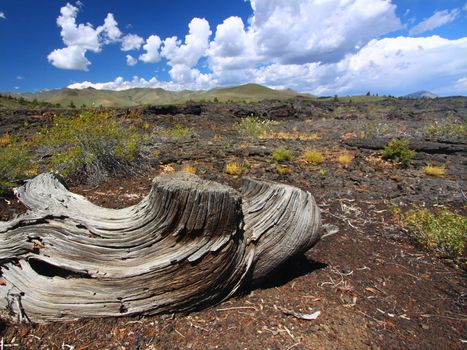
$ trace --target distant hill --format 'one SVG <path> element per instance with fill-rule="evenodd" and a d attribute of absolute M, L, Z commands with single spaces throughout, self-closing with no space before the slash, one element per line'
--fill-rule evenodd
<path fill-rule="evenodd" d="M 429 91 L 418 91 L 404 96 L 405 98 L 416 99 L 429 99 L 438 98 L 439 96 Z"/>
<path fill-rule="evenodd" d="M 189 101 L 217 101 L 221 102 L 234 101 L 242 101 L 253 102 L 270 99 L 286 99 L 298 96 L 309 98 L 313 96 L 311 95 L 298 93 L 290 89 L 284 90 L 276 90 L 257 84 L 247 84 L 238 86 L 217 88 L 206 91 L 192 91 L 188 90 L 176 91 L 170 91 L 159 88 L 135 88 L 121 91 L 99 90 L 88 88 L 79 90 L 67 88 L 34 93 L 14 94 L 15 97 L 22 97 L 30 102 L 34 100 L 56 104 L 60 104 L 65 107 L 72 102 L 75 106 L 79 107 L 83 105 L 90 106 L 102 106 L 106 107 L 115 106 L 135 106 L 147 104 L 162 104 L 181 103 Z"/>

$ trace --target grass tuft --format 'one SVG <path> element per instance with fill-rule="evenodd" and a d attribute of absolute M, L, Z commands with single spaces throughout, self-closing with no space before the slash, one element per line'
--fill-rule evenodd
<path fill-rule="evenodd" d="M 235 162 L 230 162 L 226 164 L 225 168 L 225 172 L 229 175 L 235 176 L 239 176 L 243 173 L 244 169 L 243 165 L 239 163 Z"/>
<path fill-rule="evenodd" d="M 319 165 L 323 163 L 324 161 L 324 155 L 318 150 L 314 149 L 310 149 L 310 150 L 305 151 L 302 157 L 308 164 L 315 165 Z"/>
<path fill-rule="evenodd" d="M 293 156 L 292 152 L 290 150 L 286 149 L 277 149 L 272 152 L 272 157 L 276 162 L 287 161 L 291 161 Z"/>
<path fill-rule="evenodd" d="M 354 157 L 353 155 L 347 152 L 340 154 L 337 158 L 338 163 L 345 166 L 349 165 L 353 161 Z"/>
<path fill-rule="evenodd" d="M 425 174 L 430 176 L 441 177 L 445 175 L 445 169 L 446 168 L 439 166 L 428 165 L 423 168 Z"/>

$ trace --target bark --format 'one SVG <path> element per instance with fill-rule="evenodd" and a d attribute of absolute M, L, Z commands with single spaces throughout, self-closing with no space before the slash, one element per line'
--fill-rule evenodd
<path fill-rule="evenodd" d="M 160 176 L 155 179 L 150 193 L 137 205 L 117 210 L 96 206 L 80 195 L 69 192 L 58 175 L 47 173 L 38 176 L 16 190 L 17 197 L 30 209 L 27 213 L 7 222 L 0 222 L 0 267 L 3 281 L 0 285 L 0 306 L 6 316 L 12 319 L 42 322 L 92 317 L 179 312 L 186 312 L 213 305 L 229 297 L 246 284 L 259 281 L 287 259 L 312 247 L 320 238 L 320 212 L 311 194 L 295 187 L 244 178 L 240 192 L 218 183 L 203 180 L 194 175 L 181 173 Z"/>

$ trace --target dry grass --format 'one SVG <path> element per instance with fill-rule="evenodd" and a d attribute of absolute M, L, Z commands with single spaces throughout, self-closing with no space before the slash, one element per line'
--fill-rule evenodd
<path fill-rule="evenodd" d="M 282 131 L 278 132 L 273 132 L 266 134 L 261 137 L 263 139 L 275 139 L 288 140 L 309 141 L 315 141 L 319 139 L 319 136 L 317 132 L 304 133 L 296 131 L 284 132 L 286 131 Z"/>
<path fill-rule="evenodd" d="M 354 156 L 350 153 L 346 152 L 341 154 L 337 157 L 337 162 L 341 164 L 342 165 L 346 166 L 350 164 L 354 160 Z"/>
<path fill-rule="evenodd" d="M 181 170 L 183 172 L 192 174 L 196 174 L 197 170 L 195 167 L 189 164 L 184 164 Z"/>
<path fill-rule="evenodd" d="M 228 162 L 225 167 L 225 171 L 228 175 L 237 176 L 241 175 L 243 173 L 244 169 L 243 165 L 239 163 L 235 162 Z"/>
<path fill-rule="evenodd" d="M 11 135 L 9 133 L 5 133 L 1 138 L 0 136 L 0 146 L 5 146 L 11 143 L 12 139 Z"/>
<path fill-rule="evenodd" d="M 445 168 L 441 166 L 438 166 L 428 165 L 423 168 L 425 174 L 430 176 L 441 177 L 445 175 Z"/>
<path fill-rule="evenodd" d="M 312 149 L 305 151 L 302 156 L 303 160 L 307 163 L 313 165 L 319 165 L 323 163 L 324 161 L 324 157 L 323 153 L 316 149 Z"/>

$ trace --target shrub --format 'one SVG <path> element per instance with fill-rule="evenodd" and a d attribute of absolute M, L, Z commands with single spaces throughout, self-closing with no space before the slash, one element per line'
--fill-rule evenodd
<path fill-rule="evenodd" d="M 400 163 L 404 167 L 408 167 L 410 164 L 413 157 L 415 156 L 416 152 L 412 150 L 408 147 L 408 141 L 399 139 L 393 139 L 383 148 L 382 155 L 383 159 L 387 160 L 391 160 Z"/>
<path fill-rule="evenodd" d="M 180 124 L 176 124 L 175 126 L 169 129 L 163 130 L 161 133 L 162 136 L 167 137 L 173 139 L 178 139 L 185 138 L 189 135 L 190 129 L 186 127 L 181 126 Z"/>
<path fill-rule="evenodd" d="M 292 170 L 288 167 L 283 165 L 278 164 L 277 166 L 276 164 L 276 170 L 279 175 L 283 176 L 292 174 Z"/>
<path fill-rule="evenodd" d="M 12 141 L 7 145 L 0 147 L 0 193 L 3 193 L 10 188 L 14 187 L 16 185 L 16 181 L 37 175 L 38 167 L 34 160 L 28 143 Z"/>
<path fill-rule="evenodd" d="M 440 166 L 426 165 L 423 169 L 426 175 L 434 176 L 436 177 L 440 177 L 445 175 L 445 168 Z"/>
<path fill-rule="evenodd" d="M 248 116 L 250 117 L 245 117 L 240 120 L 237 124 L 236 122 L 235 127 L 242 135 L 256 137 L 262 137 L 272 132 L 272 127 L 275 123 L 273 121 L 252 116 Z"/>
<path fill-rule="evenodd" d="M 128 171 L 130 163 L 140 154 L 143 136 L 137 133 L 134 127 L 124 125 L 123 120 L 118 119 L 106 112 L 84 112 L 73 118 L 58 116 L 54 118 L 53 127 L 45 128 L 41 131 L 40 143 L 46 148 L 51 149 L 52 156 L 50 162 L 52 170 L 60 172 L 63 176 L 82 175 L 92 182 L 98 182 L 108 176 Z"/>
<path fill-rule="evenodd" d="M 272 152 L 272 157 L 276 162 L 285 161 L 289 161 L 292 159 L 292 155 L 293 156 L 291 151 L 286 149 L 277 149 Z"/>
<path fill-rule="evenodd" d="M 324 161 L 324 157 L 322 153 L 318 150 L 314 149 L 310 149 L 310 150 L 305 151 L 302 157 L 308 163 L 314 165 L 318 165 L 323 163 Z"/>
<path fill-rule="evenodd" d="M 241 175 L 243 173 L 244 169 L 242 165 L 236 162 L 230 162 L 226 164 L 225 168 L 225 172 L 230 175 L 237 176 Z"/>
<path fill-rule="evenodd" d="M 415 207 L 402 215 L 402 222 L 408 227 L 409 231 L 419 243 L 425 247 L 434 251 L 443 256 L 455 257 L 457 255 L 461 256 L 464 252 L 467 240 L 467 218 L 457 214 L 447 209 L 439 209 L 435 213 L 431 213 L 428 209 L 421 207 Z"/>
<path fill-rule="evenodd" d="M 352 154 L 346 152 L 341 154 L 340 154 L 337 159 L 337 160 L 340 164 L 345 166 L 351 164 L 354 158 Z"/>

